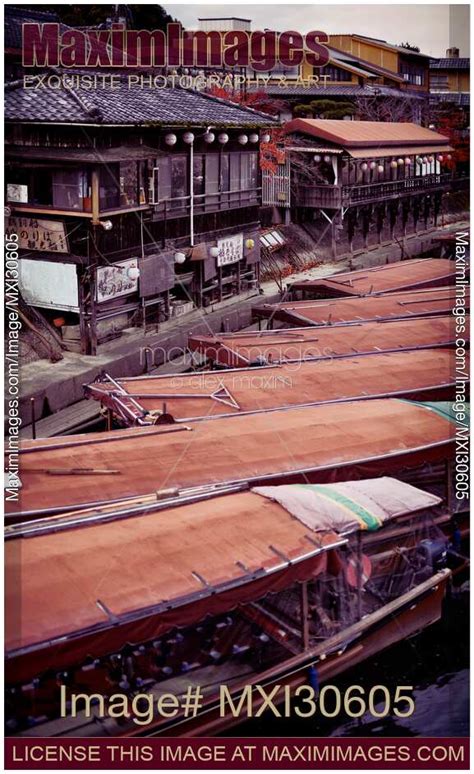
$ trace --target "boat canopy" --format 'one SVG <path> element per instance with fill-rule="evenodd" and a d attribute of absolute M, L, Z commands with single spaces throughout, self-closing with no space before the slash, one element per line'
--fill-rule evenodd
<path fill-rule="evenodd" d="M 361 296 L 374 293 L 385 292 L 392 292 L 455 284 L 456 269 L 454 261 L 439 258 L 398 261 L 387 265 L 347 272 L 338 273 L 329 277 L 298 281 L 291 284 L 291 290 L 302 291 L 307 295 L 311 293 L 334 297 L 345 296 Z"/>
<path fill-rule="evenodd" d="M 269 319 L 297 326 L 309 326 L 334 325 L 343 323 L 423 317 L 434 315 L 450 314 L 456 301 L 456 289 L 452 286 L 367 296 L 303 301 L 291 301 L 274 304 L 262 304 L 251 309 L 255 319 Z M 467 305 L 469 302 L 469 290 L 466 289 Z"/>
<path fill-rule="evenodd" d="M 326 571 L 338 572 L 339 562 L 329 551 L 345 542 L 333 531 L 317 535 L 278 504 L 249 491 L 174 506 L 159 512 L 61 531 L 50 525 L 50 532 L 38 536 L 8 540 L 6 547 L 6 567 L 9 581 L 6 604 L 6 648 L 8 657 L 16 660 L 8 679 L 27 679 L 27 669 L 39 673 L 54 663 L 56 669 L 116 650 L 128 643 L 136 644 L 161 635 L 174 628 L 192 625 L 210 615 L 218 615 Z"/>
<path fill-rule="evenodd" d="M 57 438 L 20 441 L 21 481 L 20 502 L 6 502 L 7 522 L 89 508 L 93 509 L 101 504 L 148 496 L 156 499 L 156 493 L 163 489 L 211 486 L 218 484 L 244 482 L 255 486 L 309 480 L 314 484 L 383 474 L 390 475 L 402 466 L 412 467 L 449 458 L 455 445 L 451 421 L 424 406 L 394 399 L 375 399 L 215 418 L 191 423 L 128 429 Z"/>

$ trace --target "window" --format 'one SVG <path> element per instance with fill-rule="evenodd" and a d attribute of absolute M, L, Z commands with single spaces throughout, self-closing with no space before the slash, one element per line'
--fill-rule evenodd
<path fill-rule="evenodd" d="M 441 74 L 430 74 L 430 87 L 438 89 L 444 89 L 448 90 L 449 88 L 448 76 Z"/>
<path fill-rule="evenodd" d="M 99 201 L 101 210 L 115 209 L 120 207 L 120 166 L 117 162 L 106 166 L 101 166 L 99 174 Z"/>
<path fill-rule="evenodd" d="M 67 169 L 36 169 L 32 171 L 24 169 L 10 170 L 7 187 L 14 193 L 16 188 L 15 198 L 10 199 L 13 201 L 65 210 L 91 211 L 91 190 L 90 175 L 87 170 Z"/>
<path fill-rule="evenodd" d="M 331 65 L 327 65 L 323 68 L 315 67 L 313 68 L 313 72 L 315 76 L 324 76 L 331 81 L 338 82 L 344 81 L 346 82 L 350 82 L 352 77 L 351 73 L 336 66 Z"/>
<path fill-rule="evenodd" d="M 400 66 L 400 73 L 403 77 L 405 81 L 414 85 L 422 86 L 424 83 L 424 77 L 425 71 L 422 67 L 401 61 Z"/>

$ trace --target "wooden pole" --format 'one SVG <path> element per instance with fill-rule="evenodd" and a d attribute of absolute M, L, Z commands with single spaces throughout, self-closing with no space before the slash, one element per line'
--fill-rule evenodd
<path fill-rule="evenodd" d="M 303 649 L 306 651 L 309 647 L 310 643 L 309 634 L 309 616 L 308 593 L 308 582 L 304 581 L 301 585 L 301 621 L 302 643 Z"/>
<path fill-rule="evenodd" d="M 362 534 L 360 529 L 357 534 L 357 615 L 359 621 L 362 617 Z"/>

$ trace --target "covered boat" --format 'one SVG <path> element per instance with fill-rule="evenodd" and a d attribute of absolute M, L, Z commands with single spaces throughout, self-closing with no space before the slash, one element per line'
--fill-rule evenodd
<path fill-rule="evenodd" d="M 453 346 L 456 338 L 454 328 L 455 322 L 452 316 L 445 316 L 407 320 L 389 320 L 384 323 L 370 322 L 324 327 L 315 332 L 313 328 L 284 329 L 214 334 L 215 335 L 191 334 L 188 338 L 188 349 L 204 356 L 209 364 L 216 367 L 243 367 L 259 365 L 332 358 L 386 352 L 415 350 L 429 348 Z"/>
<path fill-rule="evenodd" d="M 7 523 L 69 512 L 82 511 L 82 517 L 93 516 L 97 507 L 122 501 L 129 507 L 146 508 L 171 489 L 185 491 L 190 496 L 217 485 L 242 483 L 325 482 L 361 477 L 449 461 L 455 445 L 455 427 L 449 415 L 438 408 L 395 399 L 332 404 L 256 413 L 227 418 L 221 417 L 191 423 L 129 429 L 58 438 L 21 441 L 20 472 L 22 486 L 18 502 L 6 498 Z"/>
<path fill-rule="evenodd" d="M 6 636 L 7 727 L 14 733 L 72 736 L 217 733 L 245 718 L 218 711 L 220 685 L 226 685 L 234 701 L 255 682 L 266 687 L 320 683 L 438 620 L 449 576 L 447 542 L 431 519 L 440 504 L 439 498 L 391 478 L 328 485 L 265 487 L 228 495 L 218 492 L 189 506 L 184 498 L 160 511 L 72 529 L 50 523 L 37 535 L 22 534 L 6 542 L 6 557 L 8 582 Z M 171 719 L 153 707 L 163 692 L 179 697 L 190 684 L 202 688 L 201 709 L 194 714 L 181 711 Z M 398 530 L 398 539 L 382 551 L 364 538 L 408 520 L 411 529 Z M 107 711 L 117 693 L 129 698 L 131 715 L 117 722 Z M 76 715 L 60 717 L 60 697 L 74 703 Z M 144 722 L 143 702 L 154 710 Z M 260 699 L 257 691 L 249 706 L 258 708 Z M 139 694 L 141 703 L 131 703 Z"/>
<path fill-rule="evenodd" d="M 219 415 L 230 415 L 302 405 L 308 406 L 357 399 L 362 400 L 379 397 L 403 397 L 417 399 L 450 400 L 455 396 L 455 376 L 454 351 L 449 349 L 428 349 L 420 351 L 374 354 L 370 357 L 355 357 L 283 364 L 267 367 L 189 373 L 171 376 L 148 376 L 114 379 L 106 374 L 99 380 L 85 388 L 86 396 L 99 401 L 122 424 L 127 426 L 168 423 L 174 420 L 185 421 Z"/>
<path fill-rule="evenodd" d="M 300 327 L 308 326 L 337 325 L 343 323 L 423 317 L 451 314 L 456 300 L 456 291 L 454 287 L 441 287 L 431 289 L 374 295 L 367 297 L 350 297 L 330 300 L 300 301 L 290 301 L 274 304 L 263 304 L 253 307 L 252 313 L 255 320 L 268 320 L 270 326 L 274 321 Z M 469 291 L 466 289 L 467 308 L 469 308 Z"/>
<path fill-rule="evenodd" d="M 329 277 L 310 280 L 301 280 L 290 284 L 290 288 L 295 297 L 310 298 L 321 298 L 351 296 L 364 296 L 384 292 L 397 292 L 442 286 L 454 285 L 456 273 L 455 262 L 446 259 L 433 258 L 405 260 L 367 269 L 338 273 Z"/>

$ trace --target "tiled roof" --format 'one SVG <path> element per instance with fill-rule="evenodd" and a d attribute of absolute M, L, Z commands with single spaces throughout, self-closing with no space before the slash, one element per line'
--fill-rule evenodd
<path fill-rule="evenodd" d="M 45 11 L 25 6 L 21 8 L 7 5 L 5 8 L 4 29 L 4 44 L 6 49 L 21 49 L 22 45 L 22 24 L 30 22 L 46 23 L 59 22 L 59 17 L 54 11 Z"/>
<path fill-rule="evenodd" d="M 23 88 L 21 81 L 7 86 L 5 97 L 5 120 L 13 122 L 57 123 L 135 125 L 157 124 L 170 126 L 177 125 L 202 126 L 243 126 L 272 125 L 276 121 L 264 113 L 195 91 L 176 88 L 149 88 L 129 87 L 124 77 L 117 88 L 86 89 L 82 88 Z M 66 72 L 67 84 L 73 83 Z"/>
<path fill-rule="evenodd" d="M 470 106 L 470 93 L 452 92 L 443 92 L 441 93 L 432 93 L 429 98 L 435 101 L 439 101 L 451 103 L 461 106 Z"/>
<path fill-rule="evenodd" d="M 454 70 L 469 69 L 470 67 L 470 58 L 442 58 L 440 59 L 434 59 L 430 60 L 430 69 L 456 69 Z"/>
<path fill-rule="evenodd" d="M 411 99 L 420 100 L 424 99 L 424 95 L 419 93 L 411 92 L 385 86 L 333 85 L 328 85 L 320 86 L 316 85 L 306 87 L 302 85 L 294 86 L 289 85 L 281 86 L 269 84 L 265 86 L 252 87 L 248 90 L 263 91 L 271 96 L 280 98 L 291 97 L 315 96 L 322 98 L 334 96 L 363 97 L 373 97 L 377 96 L 388 97 L 396 97 L 402 99 Z"/>
<path fill-rule="evenodd" d="M 288 132 L 299 132 L 338 144 L 343 147 L 358 148 L 377 147 L 381 146 L 424 145 L 444 144 L 448 142 L 446 136 L 412 123 L 365 121 L 353 121 L 318 119 L 307 119 L 297 118 L 285 125 Z"/>

